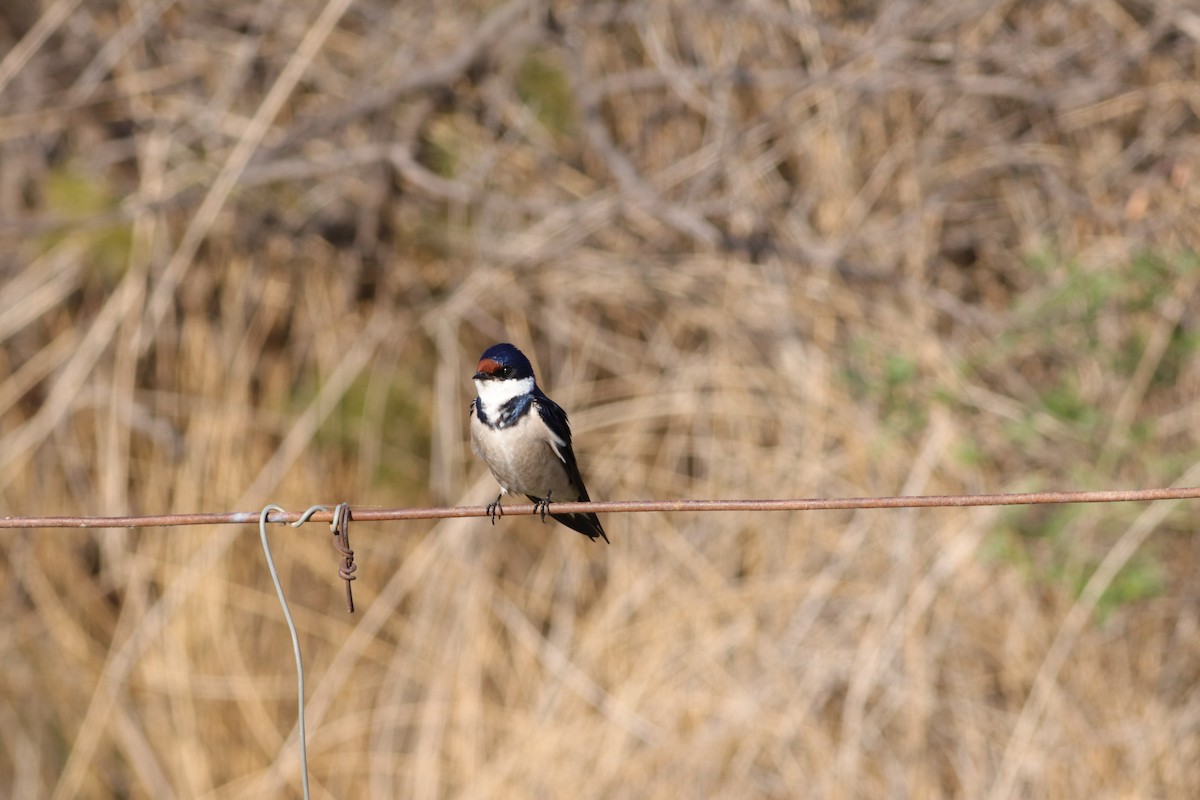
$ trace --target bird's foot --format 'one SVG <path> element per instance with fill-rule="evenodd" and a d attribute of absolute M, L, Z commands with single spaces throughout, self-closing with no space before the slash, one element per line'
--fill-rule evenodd
<path fill-rule="evenodd" d="M 493 527 L 495 524 L 497 517 L 503 516 L 503 509 L 500 501 L 503 494 L 503 493 L 497 496 L 496 500 L 486 506 L 486 511 L 491 520 Z"/>
<path fill-rule="evenodd" d="M 546 520 L 546 516 L 550 507 L 552 490 L 548 490 L 545 498 L 540 500 L 535 501 L 534 508 L 534 514 L 540 514 L 541 520 L 544 524 Z"/>

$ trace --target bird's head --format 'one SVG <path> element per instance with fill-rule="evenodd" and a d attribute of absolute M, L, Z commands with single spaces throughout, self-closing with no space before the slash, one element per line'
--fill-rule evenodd
<path fill-rule="evenodd" d="M 533 380 L 534 375 L 531 363 L 525 355 L 510 343 L 499 343 L 488 348 L 481 356 L 473 379 L 477 382 Z"/>
<path fill-rule="evenodd" d="M 532 366 L 527 357 L 511 344 L 501 343 L 490 347 L 482 354 L 473 378 L 480 399 L 481 407 L 488 416 L 496 415 L 501 406 L 514 398 L 528 394 L 535 389 L 535 380 Z"/>

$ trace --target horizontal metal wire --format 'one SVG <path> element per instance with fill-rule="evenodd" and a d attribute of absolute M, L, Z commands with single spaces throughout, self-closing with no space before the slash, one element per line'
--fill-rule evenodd
<path fill-rule="evenodd" d="M 942 495 L 750 500 L 671 500 L 584 502 L 554 502 L 551 507 L 554 513 L 708 512 L 723 511 L 796 511 L 987 506 L 1129 502 L 1200 498 L 1200 486 L 1127 490 L 1075 491 L 965 495 Z M 220 513 L 188 513 L 138 516 L 0 516 L 0 528 L 122 528 L 257 523 L 260 511 Z M 382 509 L 366 507 L 351 507 L 351 517 L 356 521 L 408 520 L 488 516 L 485 506 L 455 506 L 451 507 Z M 503 505 L 503 515 L 530 515 L 538 512 L 532 503 Z M 272 513 L 269 522 L 295 522 L 302 515 L 298 512 Z M 323 511 L 311 515 L 314 521 L 331 521 L 333 512 Z"/>

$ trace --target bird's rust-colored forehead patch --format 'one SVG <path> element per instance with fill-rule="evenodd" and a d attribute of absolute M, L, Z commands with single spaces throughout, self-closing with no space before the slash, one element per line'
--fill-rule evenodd
<path fill-rule="evenodd" d="M 487 358 L 489 359 L 482 359 L 477 366 L 477 371 L 489 375 L 493 374 L 501 368 L 501 365 L 493 359 Z"/>

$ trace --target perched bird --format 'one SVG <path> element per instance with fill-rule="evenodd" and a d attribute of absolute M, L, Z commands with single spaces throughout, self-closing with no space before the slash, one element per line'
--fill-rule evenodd
<path fill-rule="evenodd" d="M 500 485 L 500 493 L 488 507 L 494 525 L 496 516 L 503 513 L 500 500 L 504 494 L 525 494 L 539 507 L 544 521 L 552 500 L 568 502 L 589 500 L 571 445 L 571 434 L 566 413 L 537 387 L 530 360 L 512 344 L 500 343 L 489 348 L 482 354 L 473 378 L 478 392 L 470 407 L 470 425 L 472 448 L 485 462 Z M 594 540 L 599 537 L 609 541 L 595 513 L 556 514 L 550 511 L 550 517 Z"/>

